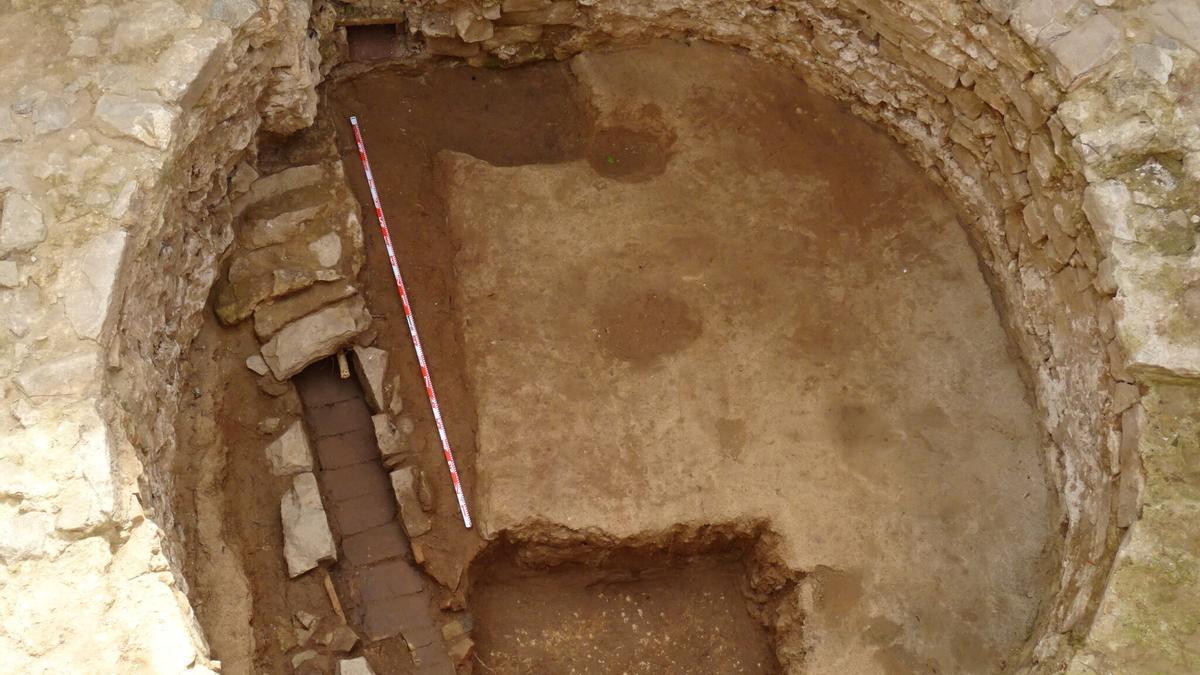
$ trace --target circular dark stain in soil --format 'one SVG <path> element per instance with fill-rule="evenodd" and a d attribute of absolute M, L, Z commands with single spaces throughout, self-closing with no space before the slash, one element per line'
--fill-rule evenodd
<path fill-rule="evenodd" d="M 665 170 L 669 157 L 667 145 L 661 137 L 655 134 L 626 127 L 608 127 L 596 131 L 587 152 L 588 161 L 594 170 L 603 177 L 630 182 L 640 182 L 660 174 Z"/>
<path fill-rule="evenodd" d="M 691 308 L 681 300 L 661 293 L 643 292 L 623 295 L 600 306 L 596 314 L 596 329 L 601 346 L 611 356 L 639 367 L 649 366 L 661 358 L 680 351 L 703 333 L 702 325 Z"/>

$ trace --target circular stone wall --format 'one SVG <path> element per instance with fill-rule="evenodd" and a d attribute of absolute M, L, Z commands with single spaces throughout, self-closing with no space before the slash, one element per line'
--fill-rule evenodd
<path fill-rule="evenodd" d="M 791 66 L 810 83 L 889 131 L 957 202 L 1027 368 L 1043 420 L 1047 457 L 1063 508 L 1060 573 L 1023 658 L 1024 667 L 1187 672 L 1200 597 L 1195 510 L 1197 433 L 1195 384 L 1200 375 L 1200 265 L 1196 252 L 1200 171 L 1200 8 L 1191 0 L 1112 4 L 1045 0 L 915 3 L 889 1 L 736 3 L 717 0 L 643 3 L 506 0 L 502 4 L 334 3 L 287 0 L 156 1 L 117 5 L 12 6 L 1 18 L 3 104 L 0 108 L 0 307 L 4 416 L 0 423 L 0 553 L 0 644 L 16 670 L 208 671 L 207 651 L 182 590 L 169 496 L 174 417 L 181 398 L 178 357 L 194 335 L 221 255 L 231 238 L 228 194 L 252 175 L 256 132 L 288 133 L 310 124 L 317 103 L 314 88 L 342 50 L 338 23 L 403 21 L 416 53 L 453 55 L 483 66 L 563 56 L 604 44 L 658 36 L 718 41 Z"/>

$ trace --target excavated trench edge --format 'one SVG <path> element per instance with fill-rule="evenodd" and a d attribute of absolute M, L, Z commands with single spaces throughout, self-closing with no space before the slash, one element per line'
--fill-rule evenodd
<path fill-rule="evenodd" d="M 708 524 L 680 524 L 659 532 L 641 534 L 629 537 L 615 537 L 599 531 L 581 531 L 543 521 L 526 523 L 497 533 L 471 561 L 467 574 L 467 609 L 471 608 L 472 595 L 488 577 L 489 568 L 506 560 L 533 575 L 547 574 L 569 566 L 582 567 L 600 573 L 637 574 L 679 567 L 704 559 L 738 563 L 742 571 L 740 589 L 751 615 L 765 631 L 771 650 L 785 672 L 801 672 L 805 655 L 803 630 L 805 615 L 800 593 L 807 573 L 789 568 L 780 555 L 780 538 L 763 519 Z"/>

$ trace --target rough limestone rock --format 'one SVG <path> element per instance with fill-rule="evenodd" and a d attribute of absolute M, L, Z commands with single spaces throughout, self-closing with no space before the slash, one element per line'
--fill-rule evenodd
<path fill-rule="evenodd" d="M 239 234 L 242 245 L 250 249 L 262 248 L 269 245 L 283 243 L 301 232 L 306 223 L 311 222 L 321 211 L 320 206 L 310 206 L 291 211 L 287 211 L 270 217 L 254 220 Z"/>
<path fill-rule="evenodd" d="M 323 167 L 319 165 L 303 165 L 289 168 L 279 172 L 260 177 L 252 183 L 248 191 L 232 203 L 234 210 L 239 213 L 254 205 L 283 195 L 290 192 L 315 186 L 325 179 L 325 173 Z"/>
<path fill-rule="evenodd" d="M 306 316 L 284 327 L 262 347 L 262 355 L 275 378 L 282 381 L 291 377 L 311 363 L 335 353 L 369 325 L 370 319 L 360 296 L 355 297 Z"/>
<path fill-rule="evenodd" d="M 1113 57 L 1119 48 L 1120 30 L 1105 14 L 1095 14 L 1079 26 L 1058 38 L 1050 44 L 1050 50 L 1057 61 L 1055 74 L 1061 86 L 1068 89 L 1082 76 L 1090 73 Z"/>
<path fill-rule="evenodd" d="M 114 300 L 116 283 L 124 257 L 128 236 L 124 229 L 95 236 L 81 248 L 77 259 L 64 266 L 62 272 L 65 291 L 65 311 L 77 335 L 82 338 L 95 339 L 99 336 Z"/>
<path fill-rule="evenodd" d="M 158 98 L 148 94 L 132 96 L 115 93 L 105 93 L 96 104 L 95 116 L 107 126 L 107 130 L 117 135 L 134 139 L 155 149 L 165 149 L 171 144 L 178 112 L 164 105 Z"/>
<path fill-rule="evenodd" d="M 375 435 L 381 455 L 385 464 L 389 463 L 396 457 L 403 455 L 405 450 L 404 441 L 387 413 L 379 413 L 371 417 Z"/>
<path fill-rule="evenodd" d="M 332 267 L 340 261 L 342 253 L 342 246 L 340 237 L 335 233 L 331 232 L 318 238 L 308 244 L 308 249 L 315 257 L 318 263 L 322 267 Z"/>
<path fill-rule="evenodd" d="M 247 368 L 258 375 L 265 375 L 269 372 L 269 368 L 260 353 L 255 353 L 248 357 L 245 362 Z"/>
<path fill-rule="evenodd" d="M 369 405 L 374 413 L 382 413 L 385 409 L 384 377 L 386 373 L 388 360 L 388 353 L 382 349 L 371 347 L 355 346 L 353 350 L 355 355 L 354 364 L 356 374 L 363 387 L 365 396 Z"/>
<path fill-rule="evenodd" d="M 323 632 L 316 642 L 323 646 L 328 647 L 331 651 L 339 653 L 346 653 L 351 651 L 358 643 L 359 639 L 357 634 L 348 626 L 344 624 L 339 624 Z"/>
<path fill-rule="evenodd" d="M 416 537 L 426 533 L 431 529 L 431 521 L 422 508 L 419 493 L 420 479 L 417 468 L 409 466 L 398 469 L 390 473 L 390 478 L 400 512 L 402 523 L 409 537 Z"/>
<path fill-rule="evenodd" d="M 320 495 L 315 475 L 310 472 L 296 475 L 293 479 L 293 485 L 284 495 L 281 502 L 281 513 L 284 535 L 284 550 L 289 576 L 295 577 L 316 567 L 323 561 L 337 560 L 337 551 Z"/>
<path fill-rule="evenodd" d="M 20 285 L 20 276 L 18 264 L 14 261 L 0 261 L 0 287 L 13 288 Z"/>
<path fill-rule="evenodd" d="M 15 251 L 28 251 L 43 241 L 47 233 L 45 221 L 41 210 L 25 195 L 10 191 L 3 201 L 3 211 L 0 215 L 0 257 L 5 256 Z"/>
<path fill-rule="evenodd" d="M 85 351 L 58 358 L 42 364 L 33 364 L 21 371 L 16 380 L 17 386 L 29 397 L 47 397 L 77 395 L 87 392 L 93 385 L 92 379 L 100 364 L 99 354 L 94 351 Z"/>
<path fill-rule="evenodd" d="M 250 316 L 259 304 L 269 299 L 287 295 L 307 288 L 320 281 L 334 281 L 346 276 L 341 270 L 322 264 L 320 257 L 322 250 L 313 250 L 305 240 L 298 239 L 249 251 L 232 257 L 226 276 L 218 283 L 216 314 L 227 325 L 233 325 Z"/>
<path fill-rule="evenodd" d="M 365 657 L 358 657 L 351 659 L 343 659 L 338 662 L 337 667 L 337 675 L 375 675 L 375 671 L 373 670 Z"/>
<path fill-rule="evenodd" d="M 291 295 L 261 303 L 254 309 L 254 330 L 260 340 L 267 340 L 287 324 L 313 312 L 325 306 L 353 295 L 357 292 L 353 285 L 345 281 L 316 283 L 304 292 Z"/>
<path fill-rule="evenodd" d="M 287 476 L 313 470 L 312 454 L 310 443 L 301 421 L 297 420 L 290 425 L 284 433 L 267 446 L 265 450 L 267 458 L 271 465 L 273 474 L 277 476 Z"/>

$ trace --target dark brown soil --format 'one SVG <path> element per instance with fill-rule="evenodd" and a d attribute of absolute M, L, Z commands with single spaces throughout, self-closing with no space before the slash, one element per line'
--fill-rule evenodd
<path fill-rule="evenodd" d="M 507 559 L 493 564 L 482 573 L 471 596 L 479 661 L 485 666 L 476 672 L 513 673 L 572 673 L 605 675 L 611 673 L 776 673 L 781 671 L 767 638 L 743 596 L 744 573 L 738 561 L 702 558 L 678 565 L 637 570 L 600 570 L 582 565 L 565 565 L 552 570 L 524 568 Z"/>
<path fill-rule="evenodd" d="M 688 305 L 666 292 L 642 291 L 620 294 L 598 309 L 594 330 L 601 347 L 615 357 L 639 367 L 649 366 L 663 356 L 677 352 L 696 339 L 703 330 L 699 319 Z"/>
<path fill-rule="evenodd" d="M 589 148 L 587 159 L 592 167 L 600 176 L 632 182 L 646 180 L 664 171 L 669 158 L 667 148 L 662 139 L 652 133 L 621 127 L 609 127 L 596 131 Z"/>

